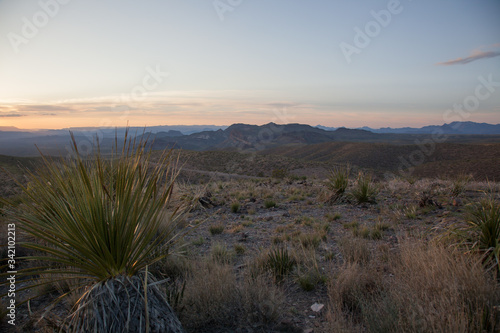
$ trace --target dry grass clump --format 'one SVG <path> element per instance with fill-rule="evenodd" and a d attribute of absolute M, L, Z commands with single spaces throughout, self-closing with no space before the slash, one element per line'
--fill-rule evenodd
<path fill-rule="evenodd" d="M 320 245 L 322 239 L 326 238 L 326 232 L 322 232 L 316 231 L 318 232 L 309 233 L 305 233 L 298 236 L 298 239 L 301 245 L 305 247 L 316 248 Z"/>
<path fill-rule="evenodd" d="M 354 238 L 348 237 L 343 237 L 338 243 L 340 250 L 345 261 L 347 263 L 367 264 L 369 262 L 371 255 L 366 241 L 361 239 Z"/>
<path fill-rule="evenodd" d="M 243 316 L 248 324 L 252 324 L 253 327 L 271 327 L 277 324 L 282 315 L 285 298 L 283 291 L 270 282 L 266 276 L 263 275 L 253 278 L 249 276 L 240 284 L 240 293 L 242 304 Z"/>
<path fill-rule="evenodd" d="M 263 276 L 247 277 L 239 281 L 236 276 L 231 266 L 217 263 L 203 263 L 199 262 L 197 267 L 187 279 L 182 302 L 182 311 L 180 315 L 181 320 L 188 331 L 196 332 L 202 331 L 219 331 L 223 329 L 234 329 L 238 327 L 249 327 L 260 328 L 271 327 L 279 322 L 282 311 L 284 299 L 283 292 Z"/>
<path fill-rule="evenodd" d="M 362 327 L 370 332 L 492 332 L 500 328 L 500 315 L 497 306 L 500 300 L 498 282 L 485 271 L 476 257 L 465 255 L 439 245 L 413 241 L 402 243 L 399 255 L 391 258 L 390 274 L 381 282 L 382 273 L 368 265 L 362 266 L 356 263 L 348 264 L 344 266 L 329 286 L 329 293 L 331 308 L 328 317 L 331 328 L 343 328 L 354 331 Z"/>
<path fill-rule="evenodd" d="M 213 262 L 215 262 L 223 264 L 231 264 L 234 258 L 235 254 L 234 252 L 230 251 L 224 243 L 217 242 L 216 241 L 211 248 L 210 253 L 210 257 Z"/>
<path fill-rule="evenodd" d="M 326 282 L 327 278 L 325 274 L 325 267 L 322 266 L 318 259 L 318 254 L 315 248 L 310 248 L 300 245 L 295 254 L 297 262 L 297 282 L 302 289 L 306 291 L 310 291 L 314 290 L 317 286 Z"/>
<path fill-rule="evenodd" d="M 412 244 L 402 245 L 400 261 L 394 267 L 395 280 L 391 285 L 390 300 L 398 305 L 399 315 L 398 322 L 405 331 L 430 331 L 453 332 L 490 331 L 495 326 L 494 307 L 500 301 L 498 283 L 486 274 L 477 258 L 457 253 L 438 245 Z"/>
<path fill-rule="evenodd" d="M 335 279 L 331 281 L 328 287 L 330 300 L 334 308 L 351 317 L 360 314 L 365 301 L 382 290 L 382 281 L 381 274 L 371 267 L 366 266 L 362 266 L 358 263 L 348 263 L 341 268 Z"/>
<path fill-rule="evenodd" d="M 237 314 L 238 298 L 238 287 L 237 282 L 229 265 L 223 265 L 215 263 L 204 263 L 200 262 L 194 271 L 186 280 L 186 286 L 182 305 L 186 308 L 180 315 L 181 322 L 186 323 L 186 328 L 199 328 L 216 324 L 223 325 L 230 325 Z"/>
<path fill-rule="evenodd" d="M 151 267 L 151 273 L 159 277 L 167 277 L 171 279 L 175 279 L 184 278 L 187 274 L 191 272 L 193 268 L 192 263 L 187 256 L 182 254 L 178 254 L 174 253 L 160 261 Z"/>
<path fill-rule="evenodd" d="M 452 182 L 450 191 L 452 196 L 454 197 L 458 197 L 462 195 L 466 190 L 468 185 L 472 180 L 473 179 L 472 175 L 468 175 L 464 174 L 455 178 Z"/>

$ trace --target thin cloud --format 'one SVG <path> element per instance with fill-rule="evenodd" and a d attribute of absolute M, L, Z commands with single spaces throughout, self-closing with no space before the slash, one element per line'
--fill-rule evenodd
<path fill-rule="evenodd" d="M 276 108 L 288 108 L 286 107 L 292 108 L 301 105 L 298 103 L 280 102 L 274 102 L 270 103 L 267 103 L 263 104 L 264 106 Z"/>
<path fill-rule="evenodd" d="M 0 117 L 20 117 L 24 116 L 24 115 L 16 113 L 10 113 L 8 114 L 0 114 Z"/>
<path fill-rule="evenodd" d="M 61 111 L 72 111 L 72 109 L 67 107 L 62 106 L 50 105 L 18 105 L 17 108 L 18 111 L 29 112 L 33 111 L 37 112 L 42 111 L 46 111 L 50 112 L 50 111 L 54 112 Z"/>
<path fill-rule="evenodd" d="M 463 58 L 458 58 L 456 59 L 438 63 L 436 65 L 446 66 L 450 65 L 454 65 L 467 64 L 474 61 L 482 59 L 491 58 L 495 57 L 500 56 L 500 52 L 492 51 L 488 51 L 474 50 L 470 56 Z M 498 44 L 496 44 L 492 46 L 496 46 Z"/>

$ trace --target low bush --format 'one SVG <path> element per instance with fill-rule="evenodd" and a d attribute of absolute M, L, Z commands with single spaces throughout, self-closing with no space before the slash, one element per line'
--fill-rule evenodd
<path fill-rule="evenodd" d="M 216 225 L 212 225 L 209 227 L 209 231 L 211 235 L 215 235 L 222 234 L 224 230 L 224 225 L 220 224 L 214 224 Z"/>
<path fill-rule="evenodd" d="M 234 213 L 238 213 L 240 210 L 240 203 L 238 202 L 233 202 L 231 205 L 231 212 Z"/>

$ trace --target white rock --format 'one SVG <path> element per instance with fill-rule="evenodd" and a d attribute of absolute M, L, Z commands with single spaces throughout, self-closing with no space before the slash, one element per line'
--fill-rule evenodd
<path fill-rule="evenodd" d="M 315 312 L 319 312 L 323 309 L 324 305 L 325 304 L 315 303 L 311 306 L 311 310 Z"/>

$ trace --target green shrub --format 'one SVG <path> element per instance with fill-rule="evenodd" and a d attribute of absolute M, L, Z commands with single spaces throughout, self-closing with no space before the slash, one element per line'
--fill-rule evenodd
<path fill-rule="evenodd" d="M 315 289 L 316 284 L 313 278 L 310 274 L 304 274 L 300 276 L 299 275 L 298 281 L 301 288 L 305 291 L 311 291 Z"/>
<path fill-rule="evenodd" d="M 380 229 L 374 228 L 370 231 L 370 238 L 374 240 L 377 240 L 382 238 L 382 231 Z"/>
<path fill-rule="evenodd" d="M 231 212 L 236 213 L 238 213 L 240 210 L 240 203 L 238 202 L 233 202 L 231 205 Z"/>
<path fill-rule="evenodd" d="M 246 252 L 246 248 L 243 245 L 239 244 L 234 244 L 234 249 L 237 255 L 242 255 Z"/>
<path fill-rule="evenodd" d="M 288 176 L 288 170 L 280 168 L 281 169 L 273 169 L 272 172 L 272 177 L 275 178 L 282 179 Z"/>
<path fill-rule="evenodd" d="M 270 208 L 276 207 L 276 202 L 270 199 L 269 199 L 264 202 L 264 204 L 265 208 L 269 209 Z"/>
<path fill-rule="evenodd" d="M 334 221 L 338 220 L 342 217 L 340 213 L 336 212 L 338 213 L 331 214 L 333 213 L 329 213 L 325 214 L 325 216 L 328 220 L 329 221 Z"/>
<path fill-rule="evenodd" d="M 196 246 L 200 246 L 200 245 L 204 244 L 205 240 L 202 235 L 196 239 L 192 241 L 192 244 Z"/>
<path fill-rule="evenodd" d="M 344 223 L 343 226 L 344 228 L 349 229 L 357 229 L 359 226 L 359 222 L 356 220 L 353 221 Z"/>
<path fill-rule="evenodd" d="M 213 235 L 222 234 L 224 230 L 224 225 L 220 224 L 215 224 L 217 225 L 212 225 L 209 227 L 209 231 L 211 235 Z"/>

